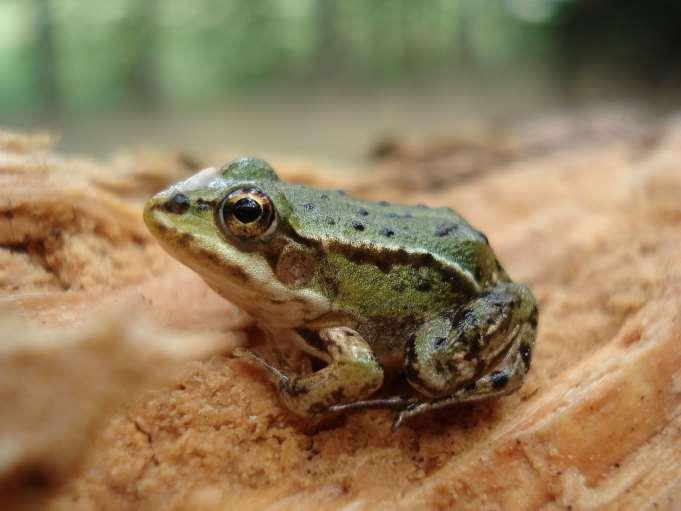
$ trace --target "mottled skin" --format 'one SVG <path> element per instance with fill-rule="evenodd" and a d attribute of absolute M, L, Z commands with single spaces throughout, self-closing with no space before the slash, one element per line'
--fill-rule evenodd
<path fill-rule="evenodd" d="M 399 410 L 395 427 L 405 418 L 436 408 L 507 394 L 519 388 L 530 365 L 537 325 L 537 308 L 531 292 L 524 286 L 512 283 L 498 262 L 485 236 L 448 208 L 408 207 L 353 199 L 338 191 L 325 191 L 281 181 L 265 161 L 243 157 L 219 169 L 208 169 L 154 196 L 146 205 L 144 216 L 147 225 L 169 253 L 199 273 L 214 290 L 254 316 L 274 340 L 288 338 L 306 352 L 328 363 L 324 368 L 307 376 L 288 375 L 251 352 L 237 349 L 236 356 L 246 357 L 266 370 L 277 385 L 284 405 L 300 416 L 311 418 L 342 410 L 377 407 Z M 402 373 L 417 392 L 412 397 L 397 396 L 369 399 L 381 386 L 386 376 Z"/>

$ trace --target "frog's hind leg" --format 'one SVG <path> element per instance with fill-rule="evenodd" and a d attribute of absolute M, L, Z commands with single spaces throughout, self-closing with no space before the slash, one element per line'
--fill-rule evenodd
<path fill-rule="evenodd" d="M 324 343 L 330 360 L 326 367 L 306 376 L 288 375 L 272 365 L 254 353 L 243 349 L 235 350 L 234 356 L 246 358 L 265 369 L 270 378 L 277 386 L 280 397 L 285 406 L 299 416 L 310 418 L 321 416 L 329 412 L 334 405 L 363 399 L 368 397 L 381 387 L 383 380 L 383 370 L 366 341 L 354 330 L 342 327 L 320 329 L 319 336 Z"/>
<path fill-rule="evenodd" d="M 500 365 L 493 371 L 476 380 L 449 396 L 437 399 L 414 402 L 405 407 L 397 414 L 392 427 L 393 431 L 399 428 L 403 421 L 408 418 L 435 410 L 461 404 L 480 401 L 513 393 L 522 385 L 530 364 L 531 351 L 526 350 L 527 338 L 518 336 L 504 358 Z"/>
<path fill-rule="evenodd" d="M 537 326 L 537 311 L 535 301 L 529 290 L 524 286 L 511 283 L 503 283 L 486 292 L 462 307 L 432 320 L 424 325 L 409 342 L 405 358 L 405 373 L 410 384 L 430 399 L 410 404 L 398 415 L 395 426 L 399 425 L 405 418 L 435 409 L 462 403 L 477 401 L 510 393 L 519 388 L 529 367 Z"/>

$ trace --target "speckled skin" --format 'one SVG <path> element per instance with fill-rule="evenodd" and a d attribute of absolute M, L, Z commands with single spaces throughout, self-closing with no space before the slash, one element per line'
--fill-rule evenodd
<path fill-rule="evenodd" d="M 325 368 L 304 378 L 285 374 L 249 351 L 238 352 L 266 369 L 279 388 L 284 404 L 299 415 L 310 417 L 353 408 L 384 407 L 400 410 L 396 426 L 405 418 L 438 407 L 509 393 L 519 387 L 529 366 L 536 333 L 537 313 L 534 297 L 526 287 L 512 283 L 499 264 L 485 236 L 450 209 L 403 206 L 352 199 L 340 191 L 325 191 L 281 181 L 264 161 L 244 157 L 218 169 L 208 169 L 150 199 L 145 210 L 146 224 L 170 253 L 202 275 L 211 287 L 255 316 L 274 339 L 285 336 L 297 343 L 303 350 L 329 363 Z M 237 221 L 226 205 L 228 194 L 256 198 L 273 217 L 245 224 Z M 367 400 L 383 383 L 385 372 L 402 373 L 418 392 L 418 397 L 397 396 Z"/>

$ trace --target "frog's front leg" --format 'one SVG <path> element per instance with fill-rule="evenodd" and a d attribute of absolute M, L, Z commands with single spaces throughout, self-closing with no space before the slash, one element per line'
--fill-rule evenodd
<path fill-rule="evenodd" d="M 537 310 L 534 298 L 525 286 L 507 283 L 493 288 L 463 307 L 430 321 L 420 329 L 410 341 L 405 358 L 405 370 L 409 383 L 430 399 L 410 404 L 398 414 L 394 427 L 398 427 L 405 418 L 440 408 L 462 403 L 477 401 L 511 393 L 521 386 L 530 363 L 536 335 L 537 321 Z"/>
<path fill-rule="evenodd" d="M 327 413 L 332 406 L 366 398 L 379 389 L 383 381 L 383 370 L 366 341 L 354 330 L 343 327 L 324 328 L 318 332 L 330 359 L 327 366 L 307 376 L 289 375 L 276 368 L 254 353 L 241 349 L 234 350 L 234 355 L 248 359 L 266 370 L 270 378 L 277 386 L 281 400 L 288 409 L 300 416 L 308 418 L 316 417 Z"/>

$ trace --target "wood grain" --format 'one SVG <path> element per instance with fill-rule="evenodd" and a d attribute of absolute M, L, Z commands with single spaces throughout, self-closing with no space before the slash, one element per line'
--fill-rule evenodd
<path fill-rule="evenodd" d="M 536 354 L 525 386 L 514 395 L 488 403 L 445 411 L 409 422 L 396 433 L 390 433 L 391 413 L 383 411 L 355 412 L 314 430 L 294 418 L 279 405 L 271 387 L 257 372 L 223 354 L 187 363 L 169 384 L 131 399 L 124 409 L 102 423 L 93 445 L 80 453 L 84 459 L 44 505 L 54 509 L 681 509 L 681 123 L 672 120 L 655 126 L 652 132 L 624 127 L 599 138 L 587 127 L 585 136 L 546 137 L 551 143 L 536 142 L 537 130 L 519 131 L 510 147 L 521 147 L 529 132 L 540 151 L 512 151 L 504 159 L 475 159 L 475 165 L 493 166 L 476 176 L 445 183 L 448 145 L 438 143 L 437 188 L 423 187 L 404 179 L 405 163 L 381 163 L 380 172 L 323 172 L 310 165 L 278 165 L 297 180 L 339 186 L 363 196 L 454 207 L 487 234 L 511 276 L 530 285 L 540 301 L 540 327 Z M 82 252 L 83 277 L 64 273 L 82 284 L 78 292 L 58 286 L 32 248 L 14 250 L 0 224 L 0 280 L 2 299 L 43 320 L 71 325 L 75 314 L 99 313 L 81 300 L 84 295 L 106 311 L 114 303 L 136 303 L 139 315 L 188 334 L 247 332 L 253 343 L 259 340 L 246 321 L 155 248 L 137 223 L 140 203 L 128 186 L 115 184 L 116 166 L 104 187 L 89 176 L 88 163 L 80 161 L 80 193 L 43 190 L 36 173 L 62 177 L 70 164 L 51 153 L 40 157 L 24 142 L 19 151 L 0 153 L 0 179 L 11 180 L 26 202 L 23 211 L 50 210 L 46 204 L 76 204 L 89 194 L 103 194 L 130 209 L 120 220 L 129 227 L 86 228 L 102 221 L 101 213 L 83 205 L 78 222 L 63 220 L 64 243 L 90 236 L 107 245 L 105 251 Z M 414 156 L 422 153 L 409 147 L 412 172 L 429 172 Z M 18 280 L 1 273 L 11 265 L 23 274 Z M 70 260 L 56 244 L 54 260 Z M 108 262 L 126 260 L 125 272 Z M 49 214 L 37 217 L 48 223 L 54 220 Z M 4 201 L 4 212 L 18 203 Z M 34 237 L 45 231 L 32 227 Z"/>

